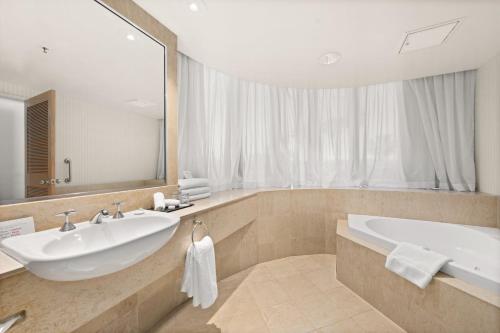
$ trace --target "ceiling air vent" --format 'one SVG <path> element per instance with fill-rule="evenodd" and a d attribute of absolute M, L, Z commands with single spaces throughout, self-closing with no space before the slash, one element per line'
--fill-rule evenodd
<path fill-rule="evenodd" d="M 454 19 L 456 20 L 449 21 L 426 27 L 414 30 L 407 32 L 399 51 L 400 54 L 430 47 L 440 45 L 448 38 L 458 25 L 462 19 Z"/>

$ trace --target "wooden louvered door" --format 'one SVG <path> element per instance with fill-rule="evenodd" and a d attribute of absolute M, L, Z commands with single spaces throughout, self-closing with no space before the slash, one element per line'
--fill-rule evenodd
<path fill-rule="evenodd" d="M 49 180 L 55 179 L 55 90 L 50 90 L 25 101 L 26 154 L 26 198 L 51 195 L 55 193 L 55 184 Z"/>

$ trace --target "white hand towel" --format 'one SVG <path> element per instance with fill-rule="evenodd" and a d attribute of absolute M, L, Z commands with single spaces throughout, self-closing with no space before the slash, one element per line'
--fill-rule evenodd
<path fill-rule="evenodd" d="M 187 194 L 191 196 L 200 194 L 209 193 L 210 191 L 210 187 L 195 187 L 197 188 L 193 188 L 181 190 L 181 194 Z"/>
<path fill-rule="evenodd" d="M 179 179 L 178 182 L 180 189 L 181 190 L 182 190 L 199 187 L 205 187 L 209 186 L 209 182 L 208 179 L 204 178 L 192 178 L 188 179 Z"/>
<path fill-rule="evenodd" d="M 155 192 L 153 198 L 154 196 L 154 210 L 164 210 L 165 208 L 165 198 L 163 193 L 161 192 Z"/>
<path fill-rule="evenodd" d="M 205 236 L 202 240 L 190 245 L 186 256 L 185 267 L 181 291 L 187 293 L 188 296 L 193 298 L 193 306 L 197 307 L 201 305 L 201 308 L 205 309 L 211 306 L 215 301 L 218 295 L 218 290 L 217 286 L 215 260 L 214 246 L 210 236 Z"/>
<path fill-rule="evenodd" d="M 387 257 L 385 265 L 386 268 L 413 283 L 422 289 L 426 287 L 436 273 L 451 259 L 441 254 L 410 243 L 401 242 Z"/>
<path fill-rule="evenodd" d="M 210 197 L 211 193 L 209 192 L 207 193 L 199 194 L 190 196 L 190 201 L 193 201 L 202 199 Z"/>

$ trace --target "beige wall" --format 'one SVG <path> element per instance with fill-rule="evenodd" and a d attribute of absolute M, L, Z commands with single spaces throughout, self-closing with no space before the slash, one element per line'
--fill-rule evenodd
<path fill-rule="evenodd" d="M 493 194 L 500 195 L 500 54 L 479 68 L 477 75 L 475 134 L 476 165 L 478 190 L 482 192 Z"/>

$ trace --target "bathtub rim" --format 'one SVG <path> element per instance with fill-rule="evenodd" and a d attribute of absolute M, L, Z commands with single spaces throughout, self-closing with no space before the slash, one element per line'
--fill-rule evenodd
<path fill-rule="evenodd" d="M 458 224 L 450 224 L 425 220 L 421 220 L 401 218 L 355 214 L 348 214 L 348 226 L 349 230 L 361 238 L 374 243 L 390 252 L 397 246 L 398 242 L 370 228 L 370 221 L 377 221 L 381 220 L 390 221 L 406 221 L 427 224 L 438 224 L 452 228 L 467 228 L 472 232 L 477 232 L 482 234 L 486 237 L 491 237 L 498 240 L 498 235 L 492 236 L 492 234 L 483 230 L 479 230 L 474 227 Z M 452 260 L 444 265 L 440 271 L 448 275 L 490 291 L 499 296 L 500 292 L 499 281 L 480 272 L 475 272 L 458 262 Z M 487 229 L 494 229 L 492 228 L 484 228 Z"/>
<path fill-rule="evenodd" d="M 487 303 L 495 306 L 500 309 L 500 296 L 495 294 L 495 293 L 453 277 L 439 271 L 434 278 L 439 281 L 481 300 Z M 347 219 L 337 219 L 337 237 L 342 237 L 386 257 L 391 252 L 386 249 L 370 242 L 354 234 L 349 228 Z"/>
<path fill-rule="evenodd" d="M 471 231 L 482 234 L 486 237 L 491 237 L 500 241 L 498 236 L 484 230 L 478 230 L 476 226 L 472 226 L 457 224 L 452 224 L 434 221 L 378 216 L 355 214 L 348 214 L 348 229 L 360 238 L 374 243 L 390 252 L 398 245 L 398 242 L 370 228 L 369 223 L 372 221 L 386 220 L 384 221 L 406 221 L 427 224 L 439 224 L 447 227 L 461 229 L 465 227 Z M 444 265 L 440 271 L 471 284 L 482 284 L 480 287 L 491 291 L 500 296 L 500 290 L 499 281 L 486 275 L 481 272 L 475 272 L 458 262 L 452 260 Z M 482 229 L 492 229 L 494 228 L 478 227 Z"/>

